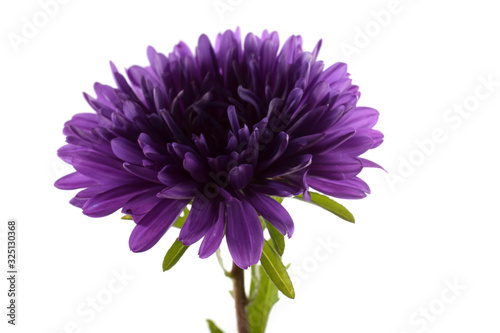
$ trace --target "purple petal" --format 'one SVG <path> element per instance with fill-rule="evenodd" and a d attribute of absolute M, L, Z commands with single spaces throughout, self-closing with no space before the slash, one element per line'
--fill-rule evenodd
<path fill-rule="evenodd" d="M 244 52 L 246 59 L 249 59 L 258 57 L 259 41 L 258 37 L 251 33 L 250 33 L 246 35 L 244 43 Z"/>
<path fill-rule="evenodd" d="M 116 67 L 113 62 L 110 62 L 110 64 L 115 81 L 115 82 L 119 88 L 130 96 L 135 96 L 135 95 L 132 89 L 129 85 L 124 77 L 118 71 Z"/>
<path fill-rule="evenodd" d="M 73 116 L 71 120 L 67 122 L 75 127 L 79 128 L 83 130 L 89 131 L 89 130 L 98 126 L 97 115 L 94 113 L 81 113 Z"/>
<path fill-rule="evenodd" d="M 330 92 L 330 88 L 328 83 L 323 81 L 317 83 L 315 87 L 313 87 L 307 100 L 309 104 L 309 107 L 312 108 L 319 104 L 323 104 L 324 103 L 326 98 L 328 98 Z"/>
<path fill-rule="evenodd" d="M 121 184 L 139 180 L 136 176 L 132 175 L 124 170 L 123 167 L 122 162 L 116 160 L 98 153 L 87 151 L 82 151 L 74 153 L 73 157 L 73 165 L 76 170 L 82 174 L 94 179 L 102 184 L 118 183 Z"/>
<path fill-rule="evenodd" d="M 358 156 L 364 153 L 370 149 L 374 146 L 375 142 L 371 137 L 365 136 L 360 136 L 356 135 L 345 141 L 342 144 L 335 148 L 335 153 L 348 155 L 353 156 Z"/>
<path fill-rule="evenodd" d="M 358 158 L 361 162 L 363 164 L 363 168 L 364 167 L 378 168 L 383 170 L 387 172 L 383 167 L 376 163 L 367 159 L 362 158 Z"/>
<path fill-rule="evenodd" d="M 157 81 L 155 77 L 149 72 L 145 69 L 141 67 L 137 66 L 132 66 L 126 71 L 131 83 L 137 87 L 140 87 L 143 79 L 144 78 L 152 83 L 157 83 Z"/>
<path fill-rule="evenodd" d="M 325 70 L 322 75 L 322 80 L 326 81 L 330 83 L 330 85 L 335 84 L 340 80 L 346 76 L 347 72 L 347 65 L 344 63 L 339 62 L 334 64 Z"/>
<path fill-rule="evenodd" d="M 216 172 L 222 171 L 227 172 L 226 169 L 228 165 L 229 160 L 229 156 L 227 155 L 220 155 L 214 158 L 208 156 L 207 160 L 208 164 L 211 169 Z"/>
<path fill-rule="evenodd" d="M 356 131 L 351 128 L 344 128 L 327 134 L 324 139 L 320 141 L 320 142 L 309 149 L 308 152 L 314 154 L 323 154 L 338 148 L 343 144 L 356 135 Z"/>
<path fill-rule="evenodd" d="M 259 218 L 253 207 L 249 203 L 235 199 L 231 199 L 227 204 L 227 220 L 226 235 L 228 247 L 234 261 L 240 268 L 245 269 L 259 262 L 262 252 L 264 240 L 262 226 Z"/>
<path fill-rule="evenodd" d="M 240 128 L 237 115 L 236 110 L 234 105 L 230 105 L 227 111 L 228 117 L 233 134 L 238 135 L 238 132 Z"/>
<path fill-rule="evenodd" d="M 338 124 L 346 127 L 350 127 L 359 129 L 364 128 L 371 128 L 377 123 L 379 115 L 378 111 L 372 108 L 364 107 L 357 107 L 349 113 L 348 116 L 344 117 Z"/>
<path fill-rule="evenodd" d="M 293 221 L 287 210 L 279 203 L 275 200 L 265 195 L 263 195 L 254 192 L 248 191 L 248 199 L 251 204 L 259 214 L 272 224 L 281 234 L 286 235 L 290 238 L 293 234 L 294 230 L 294 226 Z"/>
<path fill-rule="evenodd" d="M 123 138 L 116 138 L 111 141 L 111 146 L 112 150 L 116 157 L 122 160 L 122 161 L 137 165 L 142 165 L 142 161 L 144 157 L 143 153 L 138 144 L 130 141 Z"/>
<path fill-rule="evenodd" d="M 123 206 L 122 213 L 130 215 L 141 215 L 145 214 L 151 210 L 155 206 L 163 200 L 162 198 L 157 198 L 156 194 L 162 190 L 163 186 L 155 186 L 138 195 L 135 196 L 126 202 Z"/>
<path fill-rule="evenodd" d="M 218 216 L 215 222 L 206 234 L 203 240 L 199 250 L 199 254 L 200 258 L 204 259 L 210 257 L 219 248 L 224 236 L 224 231 L 226 223 L 225 208 L 225 204 L 221 202 L 218 208 Z"/>
<path fill-rule="evenodd" d="M 109 185 L 98 185 L 96 186 L 92 186 L 78 192 L 75 197 L 77 198 L 84 199 L 88 199 L 92 197 L 100 194 L 110 190 L 116 187 L 117 186 Z"/>
<path fill-rule="evenodd" d="M 128 200 L 148 189 L 148 186 L 142 185 L 134 185 L 128 185 L 120 186 L 95 196 L 89 199 L 82 208 L 85 215 L 92 217 L 101 217 L 109 215 L 113 213 L 123 206 Z"/>
<path fill-rule="evenodd" d="M 137 224 L 131 234 L 129 241 L 130 249 L 134 252 L 141 252 L 146 251 L 153 247 L 172 225 L 174 224 L 178 217 L 190 200 L 172 200 L 164 199 L 148 212 Z"/>
<path fill-rule="evenodd" d="M 179 183 L 175 185 L 167 187 L 160 192 L 157 196 L 162 198 L 175 199 L 192 199 L 195 195 L 195 184 L 192 182 L 186 182 L 182 183 Z"/>
<path fill-rule="evenodd" d="M 239 86 L 237 92 L 238 90 L 238 95 L 242 100 L 247 102 L 253 106 L 257 115 L 262 116 L 264 115 L 264 106 L 261 100 L 255 93 L 250 90 L 243 88 L 243 86 Z"/>
<path fill-rule="evenodd" d="M 209 181 L 208 170 L 205 164 L 196 155 L 191 153 L 192 152 L 187 152 L 184 156 L 183 166 L 186 171 L 188 171 L 192 178 L 196 181 L 200 183 L 204 183 Z"/>
<path fill-rule="evenodd" d="M 291 63 L 295 60 L 296 56 L 301 50 L 301 42 L 298 36 L 292 35 L 287 40 L 284 44 L 281 51 L 280 50 L 280 55 L 282 55 L 286 57 L 287 63 Z"/>
<path fill-rule="evenodd" d="M 307 178 L 308 170 L 309 169 L 306 168 L 302 169 L 297 172 L 284 176 L 283 179 L 287 182 L 294 186 L 299 188 L 303 191 L 307 191 L 308 187 Z"/>
<path fill-rule="evenodd" d="M 269 157 L 259 162 L 258 166 L 258 170 L 260 171 L 264 170 L 271 165 L 284 154 L 288 146 L 289 142 L 289 135 L 284 132 L 280 132 L 272 142 L 266 147 L 267 149 L 266 155 L 270 156 Z"/>
<path fill-rule="evenodd" d="M 295 173 L 298 171 L 308 167 L 311 163 L 312 159 L 312 155 L 307 154 L 305 155 L 301 155 L 295 156 L 281 160 L 280 160 L 261 174 L 263 176 L 267 178 L 272 178 L 280 176 L 284 176 Z"/>
<path fill-rule="evenodd" d="M 158 176 L 158 172 L 155 170 L 148 168 L 140 166 L 133 165 L 128 163 L 124 163 L 123 166 L 125 170 L 136 176 L 148 181 L 155 183 L 159 183 Z"/>
<path fill-rule="evenodd" d="M 278 50 L 279 46 L 279 41 L 272 39 L 267 39 L 263 41 L 260 51 L 260 64 L 262 72 L 266 73 L 271 72 L 276 60 L 276 54 Z"/>
<path fill-rule="evenodd" d="M 259 193 L 271 196 L 286 197 L 299 195 L 302 191 L 301 188 L 295 186 L 282 181 L 272 180 L 267 180 L 263 182 L 258 184 L 255 183 L 250 185 L 249 184 L 249 188 Z"/>
<path fill-rule="evenodd" d="M 366 197 L 366 193 L 370 192 L 368 185 L 359 178 L 355 178 L 344 180 L 333 180 L 321 178 L 308 177 L 307 181 L 310 186 L 318 191 L 328 195 L 339 198 L 348 199 L 357 199 Z"/>
<path fill-rule="evenodd" d="M 165 110 L 161 110 L 160 113 L 165 121 L 168 127 L 168 128 L 180 143 L 189 144 L 190 140 L 188 140 L 181 128 L 179 126 L 172 117 L 172 116 L 169 112 Z"/>
<path fill-rule="evenodd" d="M 88 199 L 84 199 L 76 197 L 75 197 L 70 200 L 70 204 L 71 204 L 76 207 L 81 208 L 85 205 L 84 204 L 88 201 Z"/>
<path fill-rule="evenodd" d="M 72 164 L 72 158 L 74 153 L 81 151 L 89 151 L 89 149 L 85 147 L 80 146 L 71 144 L 67 144 L 58 149 L 57 153 L 58 157 L 62 159 L 63 161 L 67 163 Z"/>
<path fill-rule="evenodd" d="M 88 177 L 83 175 L 78 172 L 74 172 L 63 177 L 57 180 L 54 185 L 57 188 L 65 190 L 70 190 L 82 188 L 97 185 L 99 184 L 96 181 Z"/>
<path fill-rule="evenodd" d="M 210 72 L 217 76 L 221 76 L 220 75 L 217 62 L 214 51 L 209 39 L 206 35 L 201 35 L 198 41 L 198 45 L 196 49 L 196 59 L 201 71 L 204 77 L 206 73 Z"/>
<path fill-rule="evenodd" d="M 329 154 L 325 155 L 316 156 L 313 163 L 310 168 L 308 175 L 315 177 L 339 180 L 355 177 L 363 169 L 363 165 L 359 159 L 350 156 Z"/>
<path fill-rule="evenodd" d="M 97 95 L 98 99 L 98 101 L 111 108 L 115 110 L 119 110 L 122 108 L 123 104 L 122 102 L 116 93 L 115 89 L 109 86 L 98 83 L 94 83 L 94 89 Z"/>
<path fill-rule="evenodd" d="M 168 186 L 171 186 L 179 183 L 180 182 L 184 182 L 190 180 L 186 172 L 182 167 L 175 165 L 166 165 L 158 174 L 158 179 L 164 184 Z"/>
<path fill-rule="evenodd" d="M 229 181 L 235 190 L 238 190 L 245 187 L 251 180 L 253 176 L 253 169 L 252 165 L 248 164 L 242 164 L 231 169 L 228 175 Z"/>
<path fill-rule="evenodd" d="M 214 224 L 218 218 L 219 208 L 218 202 L 213 202 L 202 196 L 197 196 L 193 201 L 193 203 L 187 219 L 180 232 L 179 239 L 185 246 L 189 246 L 195 243 L 203 237 Z"/>
<path fill-rule="evenodd" d="M 145 118 L 146 113 L 145 112 L 138 104 L 133 102 L 129 100 L 124 103 L 123 110 L 124 115 L 128 120 L 132 122 L 136 121 L 136 119 Z"/>

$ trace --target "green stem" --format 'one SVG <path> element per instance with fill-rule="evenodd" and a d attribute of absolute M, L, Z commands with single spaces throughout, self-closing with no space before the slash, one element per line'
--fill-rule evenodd
<path fill-rule="evenodd" d="M 246 309 L 247 304 L 247 300 L 244 283 L 244 271 L 233 262 L 233 266 L 230 275 L 233 281 L 233 296 L 235 301 L 236 315 L 237 319 L 238 333 L 249 333 L 249 329 L 248 316 Z"/>

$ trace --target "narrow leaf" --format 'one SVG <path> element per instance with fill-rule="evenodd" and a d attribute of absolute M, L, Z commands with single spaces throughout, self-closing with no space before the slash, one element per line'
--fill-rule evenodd
<path fill-rule="evenodd" d="M 129 215 L 125 215 L 120 219 L 125 220 L 133 220 L 131 216 Z"/>
<path fill-rule="evenodd" d="M 209 326 L 210 332 L 213 333 L 225 333 L 222 330 L 218 328 L 212 320 L 207 320 L 207 322 Z"/>
<path fill-rule="evenodd" d="M 294 289 L 292 283 L 284 265 L 283 264 L 279 255 L 266 240 L 264 244 L 261 260 L 260 261 L 265 271 L 269 277 L 279 290 L 286 296 L 293 299 L 295 295 Z"/>
<path fill-rule="evenodd" d="M 186 207 L 174 224 L 173 226 L 177 228 L 182 228 L 187 218 L 189 213 L 189 209 Z"/>
<path fill-rule="evenodd" d="M 259 265 L 252 265 L 251 268 L 251 276 L 250 289 L 248 298 L 248 302 L 251 303 L 256 298 L 259 286 L 260 280 L 259 273 Z"/>
<path fill-rule="evenodd" d="M 283 202 L 284 198 L 282 197 L 273 196 L 271 197 L 277 201 L 277 202 L 281 204 Z"/>
<path fill-rule="evenodd" d="M 184 246 L 181 241 L 180 242 L 177 238 L 176 240 L 166 254 L 163 263 L 163 271 L 166 271 L 171 269 L 180 259 L 188 248 L 188 246 Z"/>
<path fill-rule="evenodd" d="M 261 265 L 255 265 L 251 267 L 255 274 L 252 274 L 252 284 L 256 287 L 255 296 L 248 307 L 248 314 L 250 330 L 251 333 L 264 333 L 271 309 L 278 300 L 278 290 L 272 281 L 271 281 Z"/>
<path fill-rule="evenodd" d="M 270 235 L 271 236 L 271 240 L 275 250 L 277 251 L 280 256 L 284 256 L 283 255 L 285 248 L 285 239 L 283 235 L 270 223 L 266 220 L 265 221 L 266 225 Z"/>
<path fill-rule="evenodd" d="M 225 269 L 221 253 L 220 248 L 216 250 L 216 255 L 218 262 L 224 273 L 226 277 L 230 277 L 231 276 L 230 272 L 229 272 Z"/>
<path fill-rule="evenodd" d="M 344 206 L 324 195 L 314 192 L 310 192 L 311 198 L 310 202 L 328 211 L 345 220 L 350 222 L 355 223 L 354 217 Z M 302 194 L 293 198 L 308 202 L 304 200 Z"/>

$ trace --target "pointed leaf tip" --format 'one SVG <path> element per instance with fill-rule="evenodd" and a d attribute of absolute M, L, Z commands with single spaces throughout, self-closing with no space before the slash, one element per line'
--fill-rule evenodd
<path fill-rule="evenodd" d="M 271 280 L 282 293 L 286 296 L 292 299 L 295 298 L 295 292 L 290 278 L 287 272 L 286 268 L 283 264 L 279 255 L 266 240 L 264 244 L 261 260 L 261 263 L 265 271 Z"/>
<path fill-rule="evenodd" d="M 328 211 L 345 220 L 349 222 L 355 223 L 355 219 L 353 215 L 349 210 L 339 203 L 324 195 L 314 192 L 310 192 L 311 200 L 309 201 L 304 200 L 303 195 L 299 195 L 294 198 L 307 202 L 314 204 Z"/>
<path fill-rule="evenodd" d="M 218 328 L 212 320 L 207 319 L 207 322 L 211 333 L 225 333 L 220 329 Z"/>
<path fill-rule="evenodd" d="M 176 240 L 166 254 L 163 263 L 163 271 L 166 271 L 171 269 L 180 259 L 189 247 L 182 244 L 182 242 L 177 239 Z"/>

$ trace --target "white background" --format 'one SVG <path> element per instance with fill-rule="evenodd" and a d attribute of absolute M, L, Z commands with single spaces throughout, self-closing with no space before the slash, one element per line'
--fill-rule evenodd
<path fill-rule="evenodd" d="M 23 18 L 32 22 L 42 9 L 38 1 L 3 1 L 0 6 L 1 140 L 1 268 L 5 270 L 5 223 L 10 217 L 19 219 L 19 293 L 18 326 L 8 332 L 208 332 L 204 319 L 211 318 L 226 332 L 235 332 L 234 306 L 227 291 L 232 285 L 222 274 L 214 257 L 204 260 L 198 259 L 195 245 L 171 272 L 162 273 L 162 258 L 178 233 L 172 229 L 152 250 L 141 254 L 130 253 L 127 240 L 134 223 L 120 220 L 120 213 L 101 219 L 91 219 L 67 203 L 74 194 L 53 188 L 53 182 L 71 170 L 56 157 L 56 150 L 63 145 L 62 124 L 76 113 L 91 111 L 80 94 L 84 91 L 91 93 L 94 81 L 114 85 L 107 61 L 113 60 L 119 68 L 147 64 L 146 49 L 149 44 L 167 54 L 180 39 L 194 47 L 200 33 L 206 33 L 213 41 L 217 33 L 240 26 L 243 33 L 277 30 L 283 42 L 291 33 L 303 35 L 306 50 L 311 50 L 319 38 L 324 39 L 320 57 L 328 66 L 338 61 L 346 61 L 355 84 L 360 86 L 362 96 L 359 104 L 376 108 L 382 114 L 376 127 L 385 134 L 385 144 L 366 155 L 387 168 L 389 175 L 379 170 L 366 170 L 361 175 L 372 187 L 372 195 L 362 201 L 339 200 L 353 212 L 358 222 L 352 225 L 315 208 L 290 199 L 284 202 L 296 222 L 295 236 L 288 241 L 284 261 L 290 263 L 298 297 L 294 300 L 284 299 L 274 308 L 267 332 L 411 333 L 416 332 L 500 332 L 500 298 L 498 190 L 500 183 L 498 168 L 500 85 L 499 13 L 492 0 L 462 1 L 401 0 L 395 8 L 389 0 L 363 1 L 264 1 L 260 0 L 182 1 L 67 1 L 47 21 L 37 32 L 15 48 L 9 38 L 22 35 Z M 0 294 L 2 333 L 6 325 L 6 280 L 2 278 Z M 108 303 L 92 316 L 86 303 L 95 296 Z M 376 22 L 374 14 L 391 8 L 393 13 L 381 23 Z M 124 286 L 114 280 L 114 274 L 123 272 L 132 277 Z M 429 143 L 435 130 L 442 133 L 439 142 Z M 466 290 L 449 290 L 449 284 L 457 283 Z M 455 106 L 465 109 L 463 117 L 453 111 Z M 426 155 L 415 141 L 426 142 Z M 490 87 L 481 82 L 488 79 L 497 83 Z M 217 10 L 214 4 L 226 4 L 226 9 Z M 110 295 L 109 284 L 120 290 Z M 418 312 L 430 308 L 428 318 Z M 320 245 L 328 242 L 330 253 Z M 360 35 L 368 29 L 369 37 Z"/>

